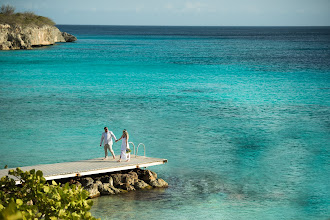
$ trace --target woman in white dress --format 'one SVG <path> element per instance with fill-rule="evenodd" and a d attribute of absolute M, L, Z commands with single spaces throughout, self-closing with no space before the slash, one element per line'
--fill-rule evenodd
<path fill-rule="evenodd" d="M 118 161 L 119 162 L 121 162 L 121 160 L 125 160 L 126 162 L 130 161 L 130 155 L 129 151 L 127 154 L 127 149 L 129 149 L 129 145 L 128 143 L 129 135 L 125 128 L 123 131 L 123 133 L 120 139 L 116 140 L 116 142 L 122 139 L 121 149 L 121 153 L 120 158 Z"/>

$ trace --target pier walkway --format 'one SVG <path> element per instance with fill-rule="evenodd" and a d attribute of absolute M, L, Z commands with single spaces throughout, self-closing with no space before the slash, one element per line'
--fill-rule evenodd
<path fill-rule="evenodd" d="M 123 162 L 117 162 L 118 159 L 114 160 L 114 159 L 101 160 L 104 158 L 99 158 L 87 160 L 78 161 L 74 162 L 67 162 L 51 164 L 44 164 L 31 166 L 19 167 L 24 171 L 28 171 L 32 169 L 41 170 L 46 180 L 50 180 L 68 178 L 78 176 L 83 176 L 97 174 L 113 172 L 118 171 L 138 168 L 142 168 L 167 163 L 167 159 L 154 158 L 142 156 L 132 156 L 129 162 L 121 161 Z M 13 169 L 12 168 L 0 170 L 0 177 L 8 175 L 8 170 Z"/>

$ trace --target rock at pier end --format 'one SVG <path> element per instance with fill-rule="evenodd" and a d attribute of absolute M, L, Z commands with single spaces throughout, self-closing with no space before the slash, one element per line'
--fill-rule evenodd
<path fill-rule="evenodd" d="M 78 185 L 82 185 L 84 189 L 90 193 L 90 198 L 94 198 L 103 195 L 111 195 L 131 191 L 144 189 L 159 188 L 164 188 L 168 187 L 168 183 L 162 179 L 157 179 L 157 174 L 149 170 L 135 169 L 134 170 L 124 171 L 116 173 L 105 174 L 101 176 L 91 177 L 84 177 L 74 183 Z"/>

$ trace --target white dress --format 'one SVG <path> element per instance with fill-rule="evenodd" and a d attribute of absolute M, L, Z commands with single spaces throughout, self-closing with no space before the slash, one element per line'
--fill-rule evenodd
<path fill-rule="evenodd" d="M 130 153 L 126 153 L 126 149 L 128 148 L 129 150 L 129 146 L 127 142 L 126 138 L 122 138 L 121 153 L 120 157 L 122 161 L 123 160 L 129 160 L 130 158 Z"/>

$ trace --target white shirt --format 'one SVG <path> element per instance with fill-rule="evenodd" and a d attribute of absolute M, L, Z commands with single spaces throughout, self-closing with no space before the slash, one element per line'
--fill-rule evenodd
<path fill-rule="evenodd" d="M 111 145 L 113 144 L 112 137 L 116 140 L 117 140 L 115 136 L 112 131 L 107 131 L 109 132 L 103 132 L 102 135 L 100 145 L 102 145 L 102 141 L 104 140 L 104 145 L 107 144 Z"/>

